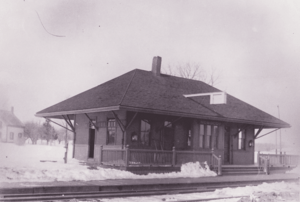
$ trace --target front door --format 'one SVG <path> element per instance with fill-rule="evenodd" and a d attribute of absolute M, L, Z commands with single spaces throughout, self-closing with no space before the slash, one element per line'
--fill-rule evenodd
<path fill-rule="evenodd" d="M 224 164 L 232 164 L 232 155 L 231 157 L 232 150 L 231 152 L 232 144 L 232 139 L 230 133 L 230 127 L 225 127 L 224 144 Z"/>
<path fill-rule="evenodd" d="M 174 145 L 174 131 L 172 127 L 164 127 L 163 134 L 163 149 L 166 150 L 172 150 L 172 149 Z"/>
<path fill-rule="evenodd" d="M 89 147 L 88 154 L 88 158 L 94 158 L 94 152 L 95 136 L 95 129 L 90 128 L 89 131 Z"/>

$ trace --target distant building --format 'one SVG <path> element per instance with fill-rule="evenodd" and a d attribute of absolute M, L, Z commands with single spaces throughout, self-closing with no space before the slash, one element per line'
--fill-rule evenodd
<path fill-rule="evenodd" d="M 14 112 L 13 107 L 12 107 L 11 111 L 5 110 L 0 110 L 0 137 L 2 142 L 15 142 L 19 139 L 23 138 L 24 134 L 24 126 L 20 120 L 15 116 Z"/>

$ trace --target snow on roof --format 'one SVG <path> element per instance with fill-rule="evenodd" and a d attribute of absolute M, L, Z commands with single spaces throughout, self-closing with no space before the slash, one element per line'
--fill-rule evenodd
<path fill-rule="evenodd" d="M 23 123 L 15 116 L 15 114 L 10 111 L 4 110 L 0 110 L 0 121 L 3 121 L 6 125 L 15 126 L 23 127 Z"/>

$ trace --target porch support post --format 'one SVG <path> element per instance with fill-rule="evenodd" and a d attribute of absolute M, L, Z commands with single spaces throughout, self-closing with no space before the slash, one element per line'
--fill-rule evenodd
<path fill-rule="evenodd" d="M 74 130 L 73 134 L 73 152 L 72 157 L 75 158 L 75 150 L 76 136 L 76 130 Z M 74 113 L 74 129 L 75 129 L 76 120 L 76 116 Z"/>
<path fill-rule="evenodd" d="M 260 151 L 258 151 L 257 154 L 257 158 L 258 166 L 260 167 L 261 166 L 260 157 Z"/>
<path fill-rule="evenodd" d="M 129 145 L 126 145 L 125 150 L 125 167 L 127 168 L 129 164 L 129 158 L 130 154 Z"/>
<path fill-rule="evenodd" d="M 172 150 L 172 166 L 174 167 L 176 164 L 176 154 L 175 145 Z"/>
<path fill-rule="evenodd" d="M 268 157 L 266 160 L 265 167 L 265 171 L 268 176 L 270 173 L 269 169 L 270 165 L 269 167 L 270 161 Z"/>
<path fill-rule="evenodd" d="M 102 164 L 103 158 L 103 145 L 100 145 L 100 154 L 99 163 Z"/>
<path fill-rule="evenodd" d="M 85 113 L 86 117 L 90 120 L 90 122 L 96 129 L 98 132 L 98 127 L 89 116 Z"/>
<path fill-rule="evenodd" d="M 221 155 L 219 155 L 218 164 L 218 175 L 221 176 L 222 174 L 222 160 Z"/>
<path fill-rule="evenodd" d="M 126 131 L 125 126 L 124 125 L 118 117 L 116 113 L 113 111 L 111 111 L 116 120 L 122 131 L 122 149 L 123 149 L 125 144 L 124 139 Z"/>

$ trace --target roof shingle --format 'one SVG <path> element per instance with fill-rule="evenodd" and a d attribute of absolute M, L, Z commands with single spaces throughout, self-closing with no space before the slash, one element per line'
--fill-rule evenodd
<path fill-rule="evenodd" d="M 202 116 L 208 118 L 217 118 L 224 121 L 230 121 L 239 120 L 239 122 L 252 123 L 260 123 L 260 125 L 283 127 L 290 127 L 288 124 L 230 95 L 227 96 L 227 104 L 210 105 L 209 100 L 209 96 L 186 98 L 182 95 L 186 94 L 205 93 L 219 92 L 221 91 L 201 81 L 194 80 L 162 74 L 160 76 L 156 76 L 150 71 L 136 69 L 109 81 L 52 106 L 37 113 L 37 116 L 46 116 L 56 112 L 64 112 L 82 110 L 117 106 L 122 107 L 127 107 L 137 109 L 144 109 L 174 113 L 187 114 L 190 116 Z"/>

